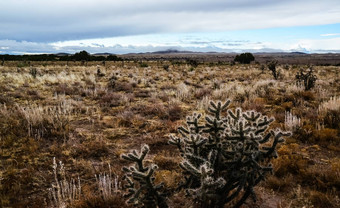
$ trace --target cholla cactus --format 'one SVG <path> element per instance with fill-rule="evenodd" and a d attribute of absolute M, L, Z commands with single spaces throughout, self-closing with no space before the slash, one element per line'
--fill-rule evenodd
<path fill-rule="evenodd" d="M 315 81 L 316 83 L 317 78 L 313 73 L 313 68 L 311 68 L 304 73 L 303 69 L 299 69 L 301 70 L 296 74 L 297 83 L 299 84 L 303 84 L 305 88 L 306 91 L 309 90 L 315 86 Z"/>
<path fill-rule="evenodd" d="M 123 167 L 123 171 L 126 172 L 125 179 L 127 183 L 125 187 L 129 192 L 124 196 L 129 198 L 127 201 L 128 204 L 142 205 L 147 208 L 154 208 L 158 207 L 163 208 L 168 208 L 164 195 L 159 191 L 163 188 L 163 184 L 155 185 L 153 175 L 154 171 L 158 168 L 155 164 L 151 164 L 147 167 L 145 167 L 143 161 L 149 151 L 149 145 L 143 145 L 139 154 L 136 149 L 130 153 L 122 155 L 122 158 L 135 163 L 135 165 L 128 167 Z"/>
<path fill-rule="evenodd" d="M 282 132 L 280 129 L 268 131 L 268 127 L 274 120 L 254 111 L 242 112 L 242 109 L 238 108 L 234 111 L 227 109 L 230 103 L 229 99 L 225 104 L 211 102 L 208 109 L 211 115 L 205 117 L 205 125 L 200 122 L 201 114 L 195 114 L 187 118 L 187 127 L 180 127 L 179 130 L 181 137 L 171 136 L 169 143 L 177 146 L 182 154 L 183 160 L 180 165 L 187 176 L 185 182 L 180 186 L 187 189 L 187 193 L 192 196 L 197 203 L 202 207 L 224 207 L 225 204 L 229 203 L 236 207 L 240 207 L 250 195 L 255 200 L 255 194 L 253 189 L 260 181 L 264 180 L 266 173 L 271 172 L 272 168 L 269 162 L 272 158 L 277 156 L 276 149 L 277 145 L 284 141 L 283 136 L 289 136 L 290 132 Z M 227 110 L 227 116 L 221 115 Z"/>
<path fill-rule="evenodd" d="M 36 79 L 37 73 L 37 69 L 35 68 L 30 67 L 30 73 L 34 79 L 35 77 Z"/>
<path fill-rule="evenodd" d="M 268 62 L 267 61 L 267 66 L 270 71 L 271 71 L 273 76 L 275 80 L 279 80 L 278 79 L 280 75 L 280 71 L 279 70 L 278 71 L 276 67 L 278 63 L 278 61 L 276 60 Z"/>

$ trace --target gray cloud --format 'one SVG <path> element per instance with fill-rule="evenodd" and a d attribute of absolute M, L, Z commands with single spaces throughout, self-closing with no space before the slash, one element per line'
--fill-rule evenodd
<path fill-rule="evenodd" d="M 60 0 L 56 1 L 38 0 L 13 0 L 0 2 L 0 39 L 8 39 L 20 41 L 41 42 L 49 42 L 84 39 L 158 33 L 183 32 L 224 31 L 228 30 L 251 29 L 305 25 L 340 23 L 340 5 L 338 0 L 308 0 L 287 0 L 283 1 L 273 0 L 240 0 L 236 1 L 216 0 L 205 1 L 201 0 L 188 0 L 184 1 L 178 0 L 127 0 L 123 1 L 101 0 Z"/>

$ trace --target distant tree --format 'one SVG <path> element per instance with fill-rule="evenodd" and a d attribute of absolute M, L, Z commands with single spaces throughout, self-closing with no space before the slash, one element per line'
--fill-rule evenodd
<path fill-rule="evenodd" d="M 119 57 L 115 56 L 117 55 L 112 55 L 112 54 L 106 57 L 107 62 L 108 61 L 120 61 L 123 59 Z"/>
<path fill-rule="evenodd" d="M 250 64 L 250 62 L 255 60 L 255 56 L 254 58 L 253 54 L 249 53 L 243 53 L 239 55 L 236 55 L 236 57 L 234 59 L 235 62 L 238 62 L 242 64 Z"/>
<path fill-rule="evenodd" d="M 187 59 L 186 62 L 188 64 L 192 67 L 195 68 L 199 65 L 198 61 L 193 59 Z"/>
<path fill-rule="evenodd" d="M 81 51 L 77 53 L 75 53 L 73 57 L 75 59 L 73 60 L 80 61 L 86 61 L 90 60 L 91 56 L 87 51 L 83 50 L 84 51 Z"/>

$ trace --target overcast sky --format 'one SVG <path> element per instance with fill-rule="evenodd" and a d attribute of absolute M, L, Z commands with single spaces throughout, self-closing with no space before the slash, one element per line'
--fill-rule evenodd
<path fill-rule="evenodd" d="M 240 51 L 293 51 L 316 52 L 340 52 L 340 0 L 193 0 L 71 0 L 59 0 L 55 1 L 41 0 L 0 0 L 0 53 L 9 53 L 13 54 L 32 53 L 76 52 L 83 49 L 93 53 L 98 52 L 126 53 L 133 52 L 144 52 L 169 49 L 170 48 L 182 50 L 239 52 Z"/>

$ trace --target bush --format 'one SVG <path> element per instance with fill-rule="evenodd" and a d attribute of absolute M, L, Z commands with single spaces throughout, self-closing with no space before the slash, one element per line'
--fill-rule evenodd
<path fill-rule="evenodd" d="M 147 63 L 143 62 L 142 61 L 139 65 L 140 67 L 145 68 L 149 66 Z"/>
<path fill-rule="evenodd" d="M 243 53 L 239 55 L 236 55 L 236 57 L 234 59 L 235 62 L 238 62 L 242 64 L 250 64 L 250 62 L 255 60 L 255 58 L 252 53 Z"/>

